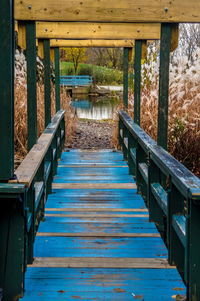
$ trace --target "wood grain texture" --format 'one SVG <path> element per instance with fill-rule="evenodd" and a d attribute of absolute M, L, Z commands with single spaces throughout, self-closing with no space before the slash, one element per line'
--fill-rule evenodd
<path fill-rule="evenodd" d="M 138 23 L 94 23 L 86 22 L 88 23 L 80 22 L 36 22 L 36 38 L 63 39 L 109 39 L 113 40 L 126 39 L 160 39 L 160 24 Z"/>
<path fill-rule="evenodd" d="M 135 40 L 133 39 L 110 40 L 94 39 L 77 40 L 51 39 L 50 44 L 51 47 L 109 47 L 113 48 L 122 47 L 134 47 L 135 43 Z"/>
<path fill-rule="evenodd" d="M 148 301 L 159 301 L 162 295 L 162 301 L 172 300 L 173 288 L 177 288 L 175 294 L 185 294 L 184 286 L 175 268 L 168 265 L 167 260 L 167 250 L 160 236 L 154 223 L 150 222 L 145 204 L 141 196 L 137 194 L 137 189 L 123 189 L 134 185 L 121 152 L 101 151 L 92 152 L 86 151 L 71 150 L 62 154 L 60 163 L 53 183 L 70 189 L 56 189 L 48 197 L 45 220 L 40 226 L 35 241 L 34 252 L 35 260 L 33 265 L 29 266 L 26 275 L 26 287 L 24 301 L 47 300 L 72 300 L 76 299 L 89 300 L 97 299 L 102 300 L 123 300 L 130 301 L 139 296 Z"/>
<path fill-rule="evenodd" d="M 38 56 L 42 59 L 44 59 L 44 45 L 43 40 L 38 40 Z"/>
<path fill-rule="evenodd" d="M 54 232 L 48 233 L 50 232 L 39 232 L 38 231 L 37 236 L 48 237 L 48 236 L 57 237 L 159 237 L 161 236 L 157 233 L 114 233 L 98 232 L 80 233 L 70 233 Z"/>
<path fill-rule="evenodd" d="M 52 186 L 53 189 L 135 189 L 137 188 L 136 184 L 132 183 L 53 183 Z"/>
<path fill-rule="evenodd" d="M 52 217 L 67 217 L 84 218 L 94 218 L 94 219 L 98 217 L 99 218 L 104 218 L 123 217 L 138 218 L 148 217 L 148 215 L 146 214 L 108 214 L 97 214 L 99 215 L 86 213 L 84 214 L 63 214 L 65 213 L 57 214 L 53 213 L 51 214 L 45 214 L 45 216 Z"/>
<path fill-rule="evenodd" d="M 200 2 L 195 0 L 187 1 L 189 0 L 176 0 L 172 1 L 166 0 L 143 0 L 139 1 L 125 0 L 109 0 L 111 1 L 103 0 L 96 1 L 90 0 L 84 0 L 80 2 L 79 0 L 60 0 L 56 1 L 52 0 L 42 0 L 44 1 L 36 0 L 15 0 L 15 20 L 32 20 L 65 21 L 85 21 L 96 22 L 94 21 L 103 22 L 177 22 L 200 22 Z"/>
<path fill-rule="evenodd" d="M 11 183 L 21 183 L 25 184 L 28 188 L 31 184 L 41 164 L 42 160 L 43 160 L 52 141 L 60 121 L 63 118 L 65 111 L 59 111 L 54 117 L 54 119 L 52 119 L 52 123 L 48 126 L 49 133 L 45 133 L 45 132 L 41 135 L 37 142 L 32 148 L 20 165 L 15 172 L 17 179 L 18 180 L 12 180 L 8 182 Z"/>
<path fill-rule="evenodd" d="M 174 267 L 168 265 L 167 259 L 155 258 L 126 258 L 114 257 L 116 258 L 107 257 L 103 258 L 99 257 L 86 257 L 88 258 L 80 257 L 73 257 L 75 258 L 67 257 L 36 257 L 31 267 L 54 267 L 77 268 L 126 268 L 149 269 L 173 269 Z"/>
<path fill-rule="evenodd" d="M 87 167 L 92 168 L 107 168 L 111 167 L 114 168 L 112 167 L 120 168 L 118 167 L 123 168 L 127 168 L 127 166 L 115 165 L 111 165 L 107 164 L 107 166 L 104 162 L 104 164 L 98 163 L 91 164 L 85 163 L 81 163 L 83 164 L 79 163 L 75 164 L 76 163 L 72 163 L 72 165 L 63 164 L 59 164 L 59 167 L 63 167 L 70 168 L 68 167 L 74 168 L 78 168 L 83 167 L 83 168 Z"/>
<path fill-rule="evenodd" d="M 131 212 L 148 212 L 148 209 L 134 208 L 106 208 L 108 209 L 104 208 L 46 208 L 45 211 L 48 212 L 54 211 L 55 213 L 56 211 L 63 212 L 97 212 Z"/>

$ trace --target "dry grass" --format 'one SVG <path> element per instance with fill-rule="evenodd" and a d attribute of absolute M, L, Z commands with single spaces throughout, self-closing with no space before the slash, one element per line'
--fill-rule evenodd
<path fill-rule="evenodd" d="M 26 84 L 19 83 L 18 84 L 16 80 L 15 87 L 15 135 L 14 139 L 15 147 L 15 162 L 17 166 L 20 163 L 27 153 L 27 91 Z M 72 115 L 70 104 L 71 100 L 69 96 L 66 93 L 64 89 L 61 89 L 61 108 L 66 111 L 65 119 L 66 121 L 66 143 L 70 141 L 71 138 L 76 125 L 76 121 Z M 37 120 L 38 138 L 43 131 L 45 127 L 44 120 L 45 113 L 44 106 L 44 86 L 38 83 L 37 90 Z M 51 94 L 52 100 L 51 111 L 52 117 L 55 113 L 55 89 L 53 85 Z"/>
<path fill-rule="evenodd" d="M 171 75 L 169 90 L 169 116 L 168 139 L 168 151 L 178 160 L 199 177 L 200 177 L 200 79 L 192 66 L 187 70 L 182 66 L 183 72 L 179 72 Z M 158 106 L 158 82 L 149 86 L 143 85 L 141 93 L 141 127 L 155 140 L 157 140 L 157 128 Z M 118 143 L 117 139 L 118 133 L 118 118 L 116 117 L 112 140 L 112 144 L 116 147 L 118 147 Z M 129 107 L 128 112 L 133 118 L 134 112 L 134 101 L 132 92 L 129 96 Z"/>

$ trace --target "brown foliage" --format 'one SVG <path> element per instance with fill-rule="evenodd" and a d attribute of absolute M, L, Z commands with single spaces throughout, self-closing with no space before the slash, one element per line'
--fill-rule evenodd
<path fill-rule="evenodd" d="M 182 97 L 178 93 L 173 96 L 173 92 L 170 88 L 169 105 L 169 116 L 168 139 L 168 152 L 183 164 L 200 178 L 200 118 L 199 120 L 200 112 L 199 100 L 198 95 L 200 95 L 200 88 L 193 96 L 193 92 L 187 87 Z M 157 128 L 158 106 L 158 91 L 149 89 L 143 89 L 141 95 L 141 127 L 155 140 L 157 140 Z M 112 145 L 118 148 L 118 118 L 116 113 L 114 129 L 113 127 Z M 129 93 L 129 105 L 128 112 L 133 119 L 134 113 L 133 94 Z M 122 109 L 122 104 L 120 104 L 118 110 Z"/>
<path fill-rule="evenodd" d="M 20 163 L 27 153 L 27 91 L 26 84 L 23 85 L 16 82 L 15 85 L 15 134 L 14 138 L 15 150 L 15 161 L 17 165 Z M 65 119 L 66 121 L 66 142 L 70 141 L 73 132 L 75 127 L 75 121 L 74 117 L 72 117 L 70 104 L 71 100 L 69 96 L 66 93 L 65 89 L 61 89 L 61 108 L 66 111 Z M 44 100 L 44 86 L 38 83 L 37 90 L 37 122 L 38 138 L 44 130 L 45 126 L 44 119 L 45 121 Z M 53 116 L 55 113 L 55 89 L 52 84 L 51 98 L 52 96 L 51 115 Z"/>

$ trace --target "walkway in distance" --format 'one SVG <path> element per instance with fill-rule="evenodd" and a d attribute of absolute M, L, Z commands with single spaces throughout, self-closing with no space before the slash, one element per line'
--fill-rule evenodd
<path fill-rule="evenodd" d="M 46 207 L 45 222 L 41 222 L 35 243 L 34 264 L 28 268 L 25 285 L 26 289 L 23 301 L 43 300 L 122 300 L 126 301 L 133 300 L 155 301 L 184 300 L 185 288 L 176 269 L 167 264 L 167 250 L 160 237 L 154 224 L 149 222 L 147 209 L 141 196 L 137 194 L 136 186 L 121 152 L 115 152 L 111 150 L 99 151 L 84 151 L 75 150 L 64 152 L 59 163 L 58 171 L 53 183 L 53 193 L 49 196 Z"/>

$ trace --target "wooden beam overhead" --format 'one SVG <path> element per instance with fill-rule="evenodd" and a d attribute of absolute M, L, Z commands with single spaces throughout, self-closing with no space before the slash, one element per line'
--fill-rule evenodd
<path fill-rule="evenodd" d="M 154 23 L 109 23 L 71 22 L 36 22 L 36 34 L 37 38 L 52 39 L 115 39 L 151 39 L 160 39 L 160 24 Z"/>
<path fill-rule="evenodd" d="M 132 0 L 101 0 L 97 1 L 91 0 L 44 0 L 15 0 L 15 20 L 36 20 L 40 21 L 44 20 L 49 21 L 79 21 L 102 22 L 177 22 L 175 23 L 183 22 L 200 22 L 200 1 L 194 0 L 175 0 L 171 1 L 167 0 L 142 0 L 138 1 Z"/>
<path fill-rule="evenodd" d="M 96 47 L 106 47 L 110 48 L 121 47 L 134 47 L 135 43 L 135 41 L 133 40 L 97 40 L 93 39 L 83 40 L 65 40 L 54 39 L 50 40 L 50 46 L 53 47 Z"/>

